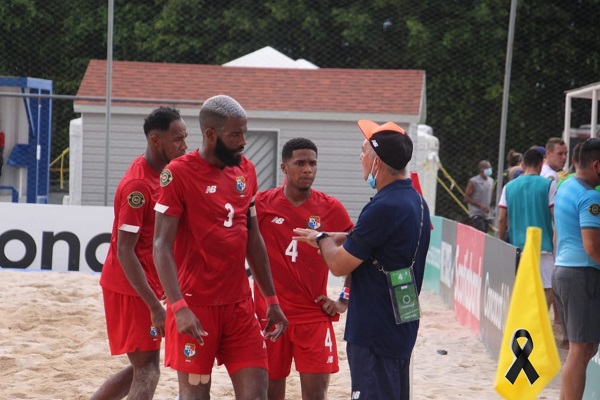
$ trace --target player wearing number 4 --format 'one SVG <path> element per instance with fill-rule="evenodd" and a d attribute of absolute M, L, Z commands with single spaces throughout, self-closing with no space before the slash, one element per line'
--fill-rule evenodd
<path fill-rule="evenodd" d="M 266 249 L 257 223 L 254 199 L 258 187 L 255 169 L 252 163 L 242 155 L 245 144 L 247 122 L 245 110 L 231 97 L 220 95 L 206 100 L 201 108 L 199 117 L 203 140 L 201 148 L 170 163 L 161 174 L 161 189 L 155 208 L 157 212 L 154 245 L 154 257 L 159 277 L 163 285 L 168 303 L 166 319 L 165 364 L 178 371 L 179 399 L 210 399 L 210 376 L 215 358 L 219 364 L 225 364 L 232 381 L 237 400 L 266 400 L 268 379 L 265 339 L 255 316 L 251 292 L 245 269 L 246 257 L 256 282 L 269 303 L 264 334 L 268 339 L 275 340 L 285 331 L 287 321 L 279 306 L 272 281 Z"/>
<path fill-rule="evenodd" d="M 290 373 L 292 358 L 300 375 L 302 399 L 326 399 L 330 374 L 339 371 L 336 341 L 332 324 L 347 307 L 347 297 L 335 301 L 327 297 L 328 268 L 316 250 L 309 245 L 292 239 L 294 228 L 303 227 L 316 231 L 340 232 L 340 236 L 345 237 L 345 232 L 350 231 L 353 225 L 343 205 L 333 197 L 311 188 L 317 172 L 317 146 L 306 138 L 294 138 L 283 145 L 281 169 L 285 177 L 285 185 L 262 192 L 256 196 L 256 206 L 260 228 L 268 251 L 273 279 L 280 303 L 290 325 L 280 340 L 267 344 L 269 363 L 269 383 L 268 400 L 281 400 L 285 399 L 286 379 Z M 257 315 L 261 320 L 265 318 L 267 306 L 261 293 L 255 287 L 255 299 Z"/>

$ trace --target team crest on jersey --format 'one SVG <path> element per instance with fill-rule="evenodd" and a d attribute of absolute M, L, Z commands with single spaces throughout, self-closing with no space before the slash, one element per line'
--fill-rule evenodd
<path fill-rule="evenodd" d="M 160 177 L 160 185 L 163 187 L 168 186 L 173 179 L 173 177 L 171 171 L 167 169 L 164 169 L 161 174 Z"/>
<path fill-rule="evenodd" d="M 134 191 L 128 195 L 127 200 L 130 207 L 134 208 L 138 208 L 142 207 L 145 202 L 145 200 L 144 196 L 141 192 L 137 191 Z"/>
<path fill-rule="evenodd" d="M 247 187 L 246 179 L 245 176 L 239 176 L 237 177 L 236 178 L 236 190 L 241 194 L 245 193 L 245 191 Z"/>
<path fill-rule="evenodd" d="M 320 216 L 310 216 L 307 224 L 308 228 L 316 230 L 320 228 L 321 226 Z"/>
<path fill-rule="evenodd" d="M 158 333 L 154 325 L 151 325 L 149 332 L 150 336 L 154 338 L 156 338 L 158 335 Z"/>
<path fill-rule="evenodd" d="M 187 357 L 185 358 L 193 358 L 196 354 L 196 345 L 192 343 L 186 343 L 183 350 L 183 354 Z"/>
<path fill-rule="evenodd" d="M 589 211 L 592 216 L 596 216 L 600 215 L 600 204 L 595 203 L 595 204 L 590 205 L 589 210 Z"/>

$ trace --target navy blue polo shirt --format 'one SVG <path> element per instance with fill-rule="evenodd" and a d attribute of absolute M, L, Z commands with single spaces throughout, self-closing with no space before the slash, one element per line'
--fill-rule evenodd
<path fill-rule="evenodd" d="M 420 292 L 423 278 L 425 262 L 430 240 L 430 222 L 428 205 L 423 199 L 423 214 L 421 210 L 421 197 L 413 187 L 411 179 L 403 179 L 392 182 L 380 190 L 362 210 L 353 231 L 349 235 L 343 245 L 347 252 L 365 261 L 351 273 L 351 290 L 344 338 L 349 343 L 370 347 L 375 354 L 401 359 L 409 359 L 416 340 L 419 322 L 415 321 L 396 325 L 386 275 L 378 270 L 369 260 L 372 256 L 388 270 L 394 270 L 409 266 L 414 255 L 420 231 L 420 240 L 414 270 L 417 287 Z"/>

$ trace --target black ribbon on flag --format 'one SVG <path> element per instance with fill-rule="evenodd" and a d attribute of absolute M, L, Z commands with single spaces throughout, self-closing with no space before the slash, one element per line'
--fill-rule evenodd
<path fill-rule="evenodd" d="M 511 345 L 512 351 L 516 358 L 505 376 L 513 385 L 522 369 L 531 385 L 539 378 L 539 375 L 532 364 L 528 359 L 533 349 L 533 342 L 531 336 L 527 330 L 523 329 L 519 329 L 514 333 Z M 522 349 L 517 340 L 519 338 L 525 338 L 527 339 Z"/>

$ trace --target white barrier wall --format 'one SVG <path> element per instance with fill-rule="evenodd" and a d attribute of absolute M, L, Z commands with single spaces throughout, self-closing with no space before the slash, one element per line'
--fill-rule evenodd
<path fill-rule="evenodd" d="M 20 203 L 0 203 L 0 268 L 33 269 L 41 269 L 57 271 L 70 271 L 99 272 L 105 260 L 109 245 L 113 219 L 113 211 L 112 207 L 86 206 L 44 205 Z"/>

